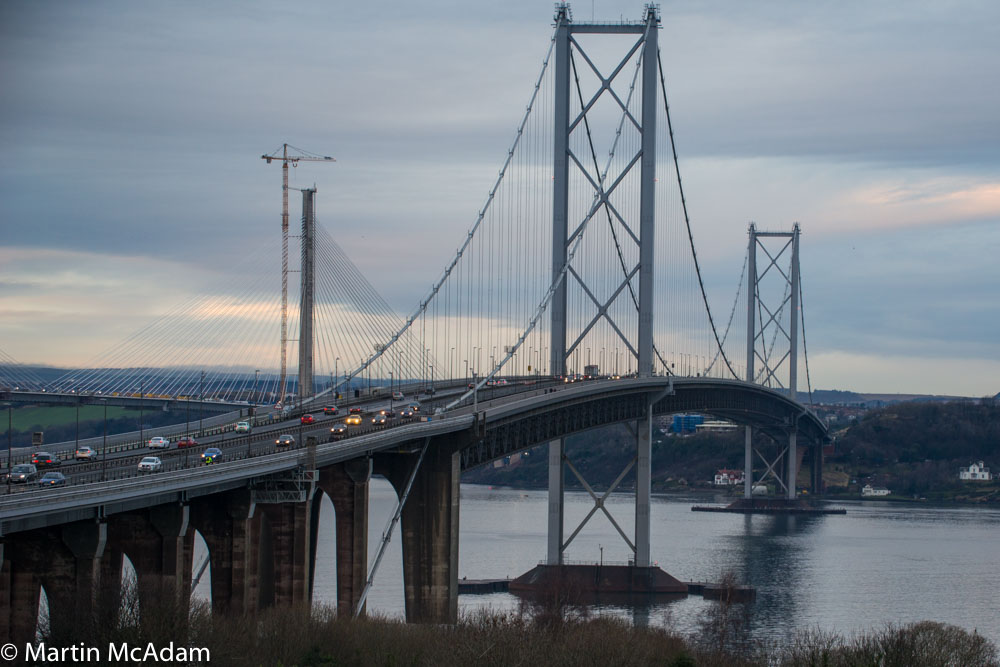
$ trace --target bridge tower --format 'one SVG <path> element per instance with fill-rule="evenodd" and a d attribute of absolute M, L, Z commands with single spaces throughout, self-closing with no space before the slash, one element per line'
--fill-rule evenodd
<path fill-rule="evenodd" d="M 315 246 L 315 202 L 316 188 L 302 190 L 301 265 L 301 287 L 300 310 L 298 394 L 300 400 L 310 397 L 314 394 L 313 349 L 313 325 L 315 266 L 314 258 Z"/>
<path fill-rule="evenodd" d="M 552 267 L 553 283 L 558 284 L 551 303 L 550 367 L 553 375 L 566 375 L 568 357 L 581 343 L 594 323 L 605 318 L 637 360 L 639 377 L 650 377 L 653 373 L 653 291 L 655 207 L 656 120 L 658 93 L 658 32 L 660 21 L 656 6 L 647 5 L 643 21 L 634 23 L 573 23 L 568 3 L 556 4 L 554 123 L 554 143 Z M 574 155 L 570 141 L 574 133 L 591 133 L 587 114 L 602 95 L 610 95 L 625 111 L 625 106 L 611 88 L 611 83 L 638 51 L 641 62 L 641 110 L 639 120 L 627 113 L 641 136 L 639 153 L 618 178 L 633 170 L 639 170 L 639 221 L 625 219 L 615 211 L 617 218 L 639 244 L 639 263 L 622 277 L 622 286 L 629 286 L 634 276 L 638 275 L 638 323 L 636 341 L 629 341 L 613 319 L 606 304 L 598 304 L 598 312 L 573 342 L 567 339 L 567 282 L 572 276 L 588 294 L 599 292 L 588 287 L 582 274 L 566 270 L 569 247 L 579 221 L 569 218 L 571 170 L 589 161 L 590 157 Z M 643 567 L 649 566 L 649 510 L 651 473 L 652 405 L 637 425 L 635 565 Z M 549 442 L 549 502 L 547 563 L 559 566 L 566 544 L 563 540 L 564 456 L 564 441 L 560 439 Z M 582 34 L 607 35 L 638 35 L 638 39 L 609 73 L 600 73 L 575 36 Z M 571 119 L 571 80 L 574 52 L 578 53 L 600 79 L 601 85 L 588 104 L 580 97 L 580 112 Z M 607 187 L 602 180 L 588 178 L 595 193 L 588 219 L 600 208 L 611 207 L 609 197 L 615 186 Z"/>
<path fill-rule="evenodd" d="M 746 381 L 786 389 L 792 401 L 797 399 L 797 382 L 800 280 L 799 261 L 799 244 L 800 228 L 797 222 L 790 231 L 759 231 L 752 222 L 749 231 L 747 282 L 747 362 Z M 790 424 L 787 444 L 771 462 L 764 458 L 766 470 L 760 482 L 772 476 L 787 499 L 794 499 L 799 457 L 797 449 L 797 424 Z M 754 482 L 752 471 L 754 449 L 751 426 L 745 426 L 745 454 L 744 497 L 750 499 Z M 769 274 L 774 277 L 770 291 L 765 293 L 761 287 L 763 279 Z M 787 351 L 777 357 L 775 351 L 775 343 L 779 338 L 782 342 L 779 353 L 787 340 Z M 758 248 L 766 257 L 762 272 L 758 263 Z M 779 262 L 786 254 L 789 258 L 787 271 Z M 780 299 L 773 298 L 778 289 L 783 293 Z M 775 468 L 786 471 L 784 475 L 775 472 Z M 760 361 L 760 372 L 756 371 L 756 361 Z M 781 382 L 783 376 L 787 378 L 787 387 Z M 769 247 L 776 239 L 780 245 Z"/>

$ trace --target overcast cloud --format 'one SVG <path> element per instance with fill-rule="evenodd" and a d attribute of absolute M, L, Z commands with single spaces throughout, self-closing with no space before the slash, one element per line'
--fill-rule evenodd
<path fill-rule="evenodd" d="M 277 243 L 281 171 L 258 157 L 286 142 L 338 158 L 337 164 L 299 167 L 293 185 L 318 185 L 320 218 L 397 312 L 409 312 L 441 270 L 480 209 L 505 155 L 551 36 L 551 2 L 463 3 L 68 2 L 10 0 L 0 4 L 0 227 L 0 348 L 22 362 L 81 363 L 185 298 L 218 284 L 231 259 Z M 1000 253 L 1000 3 L 973 0 L 953 2 L 664 2 L 660 42 L 688 202 L 717 309 L 727 313 L 750 219 L 772 229 L 803 225 L 803 276 L 813 384 L 825 388 L 980 395 L 999 391 Z M 643 3 L 598 1 L 573 4 L 575 19 L 640 19 Z M 406 244 L 372 244 L 369 239 L 401 236 Z"/>

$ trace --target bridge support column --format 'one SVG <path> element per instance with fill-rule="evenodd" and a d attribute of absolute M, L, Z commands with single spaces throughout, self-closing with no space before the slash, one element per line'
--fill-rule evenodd
<path fill-rule="evenodd" d="M 793 430 L 789 434 L 788 438 L 787 475 L 786 483 L 787 491 L 787 499 L 792 500 L 796 499 L 796 482 L 799 465 L 799 453 L 797 450 L 797 432 Z"/>
<path fill-rule="evenodd" d="M 460 455 L 455 449 L 439 443 L 430 447 L 415 478 L 401 517 L 402 547 L 406 622 L 455 624 L 457 620 Z M 395 455 L 388 461 L 384 473 L 400 495 L 403 491 L 417 456 Z M 378 471 L 383 472 L 382 462 L 378 461 Z"/>
<path fill-rule="evenodd" d="M 751 499 L 752 495 L 753 479 L 753 468 L 752 429 L 749 425 L 745 427 L 745 449 L 744 472 L 744 499 Z"/>
<path fill-rule="evenodd" d="M 369 481 L 371 473 L 371 459 L 356 459 L 347 462 L 320 469 L 319 486 L 332 500 L 336 518 L 337 611 L 340 616 L 349 617 L 357 606 L 367 578 Z"/>
<path fill-rule="evenodd" d="M 40 586 L 44 586 L 49 604 L 49 636 L 64 638 L 70 630 L 95 617 L 96 596 L 100 586 L 100 563 L 107 539 L 106 524 L 83 520 L 55 528 L 48 528 L 18 534 L 16 542 L 5 545 L 3 562 L 0 572 L 2 615 L 0 626 L 10 641 L 18 645 L 34 641 L 37 623 Z"/>
<path fill-rule="evenodd" d="M 190 592 L 190 565 L 184 564 L 185 546 L 189 523 L 189 508 L 182 505 L 160 505 L 145 511 L 111 516 L 109 523 L 109 550 L 116 562 L 109 562 L 104 566 L 112 577 L 117 569 L 120 577 L 121 553 L 127 554 L 135 568 L 140 605 L 163 605 L 172 595 L 179 609 L 187 609 Z"/>
<path fill-rule="evenodd" d="M 812 447 L 811 468 L 811 488 L 810 492 L 814 495 L 822 495 L 824 492 L 823 479 L 822 475 L 823 471 L 823 447 L 821 443 L 817 443 Z"/>
<path fill-rule="evenodd" d="M 637 420 L 636 486 L 635 527 L 635 566 L 644 568 L 650 566 L 650 543 L 651 521 L 650 515 L 651 475 L 652 405 L 647 405 L 645 418 Z"/>
<path fill-rule="evenodd" d="M 224 497 L 216 495 L 199 498 L 191 503 L 191 525 L 201 533 L 209 549 L 211 572 L 212 607 L 214 613 L 255 613 L 259 607 L 260 599 L 259 583 L 260 563 L 265 557 L 261 536 L 264 531 L 255 504 L 250 499 L 248 491 L 226 493 Z"/>
<path fill-rule="evenodd" d="M 564 439 L 557 439 L 549 442 L 548 449 L 548 468 L 549 472 L 548 487 L 548 532 L 547 565 L 562 565 L 562 559 L 564 524 Z"/>
<path fill-rule="evenodd" d="M 257 510 L 269 522 L 273 570 L 269 567 L 266 574 L 274 583 L 274 604 L 278 606 L 311 605 L 312 561 L 312 497 L 302 502 L 258 505 Z"/>

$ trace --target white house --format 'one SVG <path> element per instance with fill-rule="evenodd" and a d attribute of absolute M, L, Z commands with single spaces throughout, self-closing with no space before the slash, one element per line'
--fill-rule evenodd
<path fill-rule="evenodd" d="M 862 496 L 888 496 L 891 492 L 888 488 L 882 487 L 873 487 L 869 484 L 866 484 L 862 489 Z"/>
<path fill-rule="evenodd" d="M 739 485 L 744 483 L 744 472 L 740 470 L 720 469 L 716 474 L 714 478 L 714 484 L 718 486 Z"/>
<path fill-rule="evenodd" d="M 983 461 L 978 461 L 980 462 L 972 464 L 966 468 L 960 468 L 959 475 L 960 480 L 974 480 L 989 481 L 992 479 L 992 475 L 989 469 L 985 467 Z"/>

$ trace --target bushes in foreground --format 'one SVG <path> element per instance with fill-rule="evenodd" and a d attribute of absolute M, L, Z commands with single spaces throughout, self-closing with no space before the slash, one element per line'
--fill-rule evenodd
<path fill-rule="evenodd" d="M 270 609 L 251 616 L 214 614 L 206 603 L 195 603 L 190 611 L 183 609 L 172 595 L 136 595 L 134 588 L 123 592 L 124 605 L 99 604 L 112 611 L 87 619 L 54 619 L 40 628 L 49 646 L 95 645 L 104 642 L 163 646 L 172 641 L 175 645 L 209 649 L 211 667 L 274 665 L 307 667 L 429 665 L 444 667 L 478 665 L 606 665 L 627 666 L 662 665 L 667 667 L 716 666 L 846 667 L 857 665 L 891 667 L 951 666 L 960 667 L 1000 667 L 996 646 L 983 637 L 954 626 L 926 621 L 907 625 L 891 625 L 848 637 L 816 630 L 799 634 L 783 645 L 750 641 L 743 605 L 719 603 L 706 613 L 693 636 L 685 637 L 666 628 L 639 628 L 617 618 L 591 617 L 585 608 L 526 609 L 510 613 L 476 613 L 463 617 L 457 625 L 417 625 L 380 617 L 340 618 L 328 607 Z"/>

